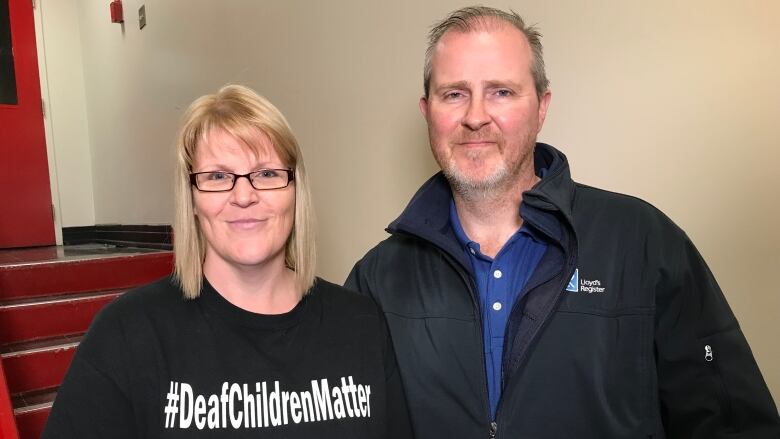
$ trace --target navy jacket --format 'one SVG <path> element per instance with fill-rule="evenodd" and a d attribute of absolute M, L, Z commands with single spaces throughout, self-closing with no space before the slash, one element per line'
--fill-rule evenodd
<path fill-rule="evenodd" d="M 476 290 L 469 263 L 459 246 L 447 219 L 451 192 L 446 179 L 439 173 L 422 186 L 400 217 L 387 228 L 392 235 L 366 254 L 349 275 L 346 286 L 374 297 L 387 317 L 405 388 L 416 436 L 423 438 L 618 438 L 780 438 L 780 417 L 736 320 L 707 266 L 683 231 L 657 209 L 638 199 L 573 183 L 565 156 L 547 144 L 536 144 L 536 167 L 549 169 L 542 180 L 522 197 L 521 217 L 544 233 L 552 242 L 519 303 L 512 308 L 504 348 L 502 394 L 495 420 L 490 419 L 484 366 L 482 330 Z"/>

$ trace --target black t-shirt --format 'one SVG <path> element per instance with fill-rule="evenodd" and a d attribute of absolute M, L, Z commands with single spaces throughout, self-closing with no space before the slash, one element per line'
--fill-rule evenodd
<path fill-rule="evenodd" d="M 79 347 L 58 394 L 42 438 L 242 438 L 246 437 L 293 438 L 405 438 L 411 436 L 406 406 L 391 344 L 382 315 L 371 301 L 320 279 L 294 309 L 281 315 L 262 315 L 249 312 L 228 303 L 206 280 L 199 299 L 187 300 L 169 277 L 123 295 L 99 313 Z"/>

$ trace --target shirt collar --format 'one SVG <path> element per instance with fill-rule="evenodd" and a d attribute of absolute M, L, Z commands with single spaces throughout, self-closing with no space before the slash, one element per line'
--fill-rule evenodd
<path fill-rule="evenodd" d="M 452 229 L 461 247 L 468 251 L 469 249 L 473 249 L 477 252 L 479 252 L 479 243 L 470 239 L 464 230 L 460 222 L 454 200 L 452 197 L 450 200 L 449 214 L 449 218 Z M 532 226 L 526 222 L 524 222 L 520 229 L 517 231 L 509 241 L 513 240 L 518 234 L 525 234 L 538 243 L 545 243 L 545 241 L 540 233 Z"/>
<path fill-rule="evenodd" d="M 465 248 L 469 247 L 470 244 L 479 244 L 475 242 L 470 240 L 463 229 L 458 216 L 454 200 L 455 199 L 451 198 L 450 203 L 449 215 L 450 223 L 457 239 L 461 246 Z"/>

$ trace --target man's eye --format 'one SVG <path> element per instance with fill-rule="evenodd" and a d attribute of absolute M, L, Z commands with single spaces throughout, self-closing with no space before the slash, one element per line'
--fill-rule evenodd
<path fill-rule="evenodd" d="M 497 95 L 503 97 L 508 97 L 512 95 L 513 94 L 510 90 L 502 89 L 496 92 Z"/>
<path fill-rule="evenodd" d="M 447 99 L 455 99 L 459 98 L 463 96 L 463 93 L 462 93 L 458 91 L 451 91 L 453 92 L 449 92 L 445 93 L 444 98 Z"/>

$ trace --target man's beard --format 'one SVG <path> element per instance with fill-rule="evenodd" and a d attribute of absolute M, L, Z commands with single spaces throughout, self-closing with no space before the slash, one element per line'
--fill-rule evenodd
<path fill-rule="evenodd" d="M 536 142 L 536 132 L 528 131 L 518 145 L 508 145 L 507 140 L 501 132 L 490 130 L 479 130 L 481 131 L 463 133 L 452 142 L 456 144 L 471 141 L 486 141 L 495 142 L 500 160 L 484 173 L 476 176 L 463 171 L 458 167 L 456 158 L 452 155 L 441 157 L 435 157 L 454 192 L 466 199 L 481 199 L 492 198 L 513 187 L 521 177 L 522 169 L 529 159 L 532 173 L 533 171 L 533 153 Z M 475 150 L 466 152 L 466 160 L 472 164 L 478 164 L 477 169 L 487 164 L 475 163 L 483 160 L 485 151 Z M 516 161 L 507 162 L 508 158 L 504 153 L 507 148 L 519 148 L 521 155 Z M 431 137 L 430 141 L 432 146 L 435 139 Z"/>
<path fill-rule="evenodd" d="M 456 158 L 452 154 L 436 158 L 453 191 L 465 198 L 483 197 L 495 192 L 506 180 L 511 173 L 502 157 L 487 174 L 474 176 L 462 171 L 458 166 Z M 468 142 L 495 142 L 500 157 L 506 145 L 505 140 L 500 132 L 495 132 L 489 129 L 484 129 L 477 131 L 462 132 L 456 139 L 451 140 L 455 144 L 460 144 Z M 467 150 L 465 159 L 468 163 L 478 169 L 486 164 L 478 162 L 485 160 L 486 151 L 478 150 Z M 430 137 L 432 147 L 435 141 Z M 463 168 L 468 169 L 470 165 Z"/>
<path fill-rule="evenodd" d="M 504 186 L 510 174 L 506 164 L 502 159 L 487 175 L 476 177 L 469 176 L 462 172 L 457 166 L 453 157 L 451 157 L 441 164 L 442 170 L 450 185 L 453 191 L 457 193 L 466 199 L 485 198 L 494 193 L 500 188 Z M 482 160 L 479 156 L 482 153 L 476 151 L 468 153 L 468 159 L 471 161 Z"/>

